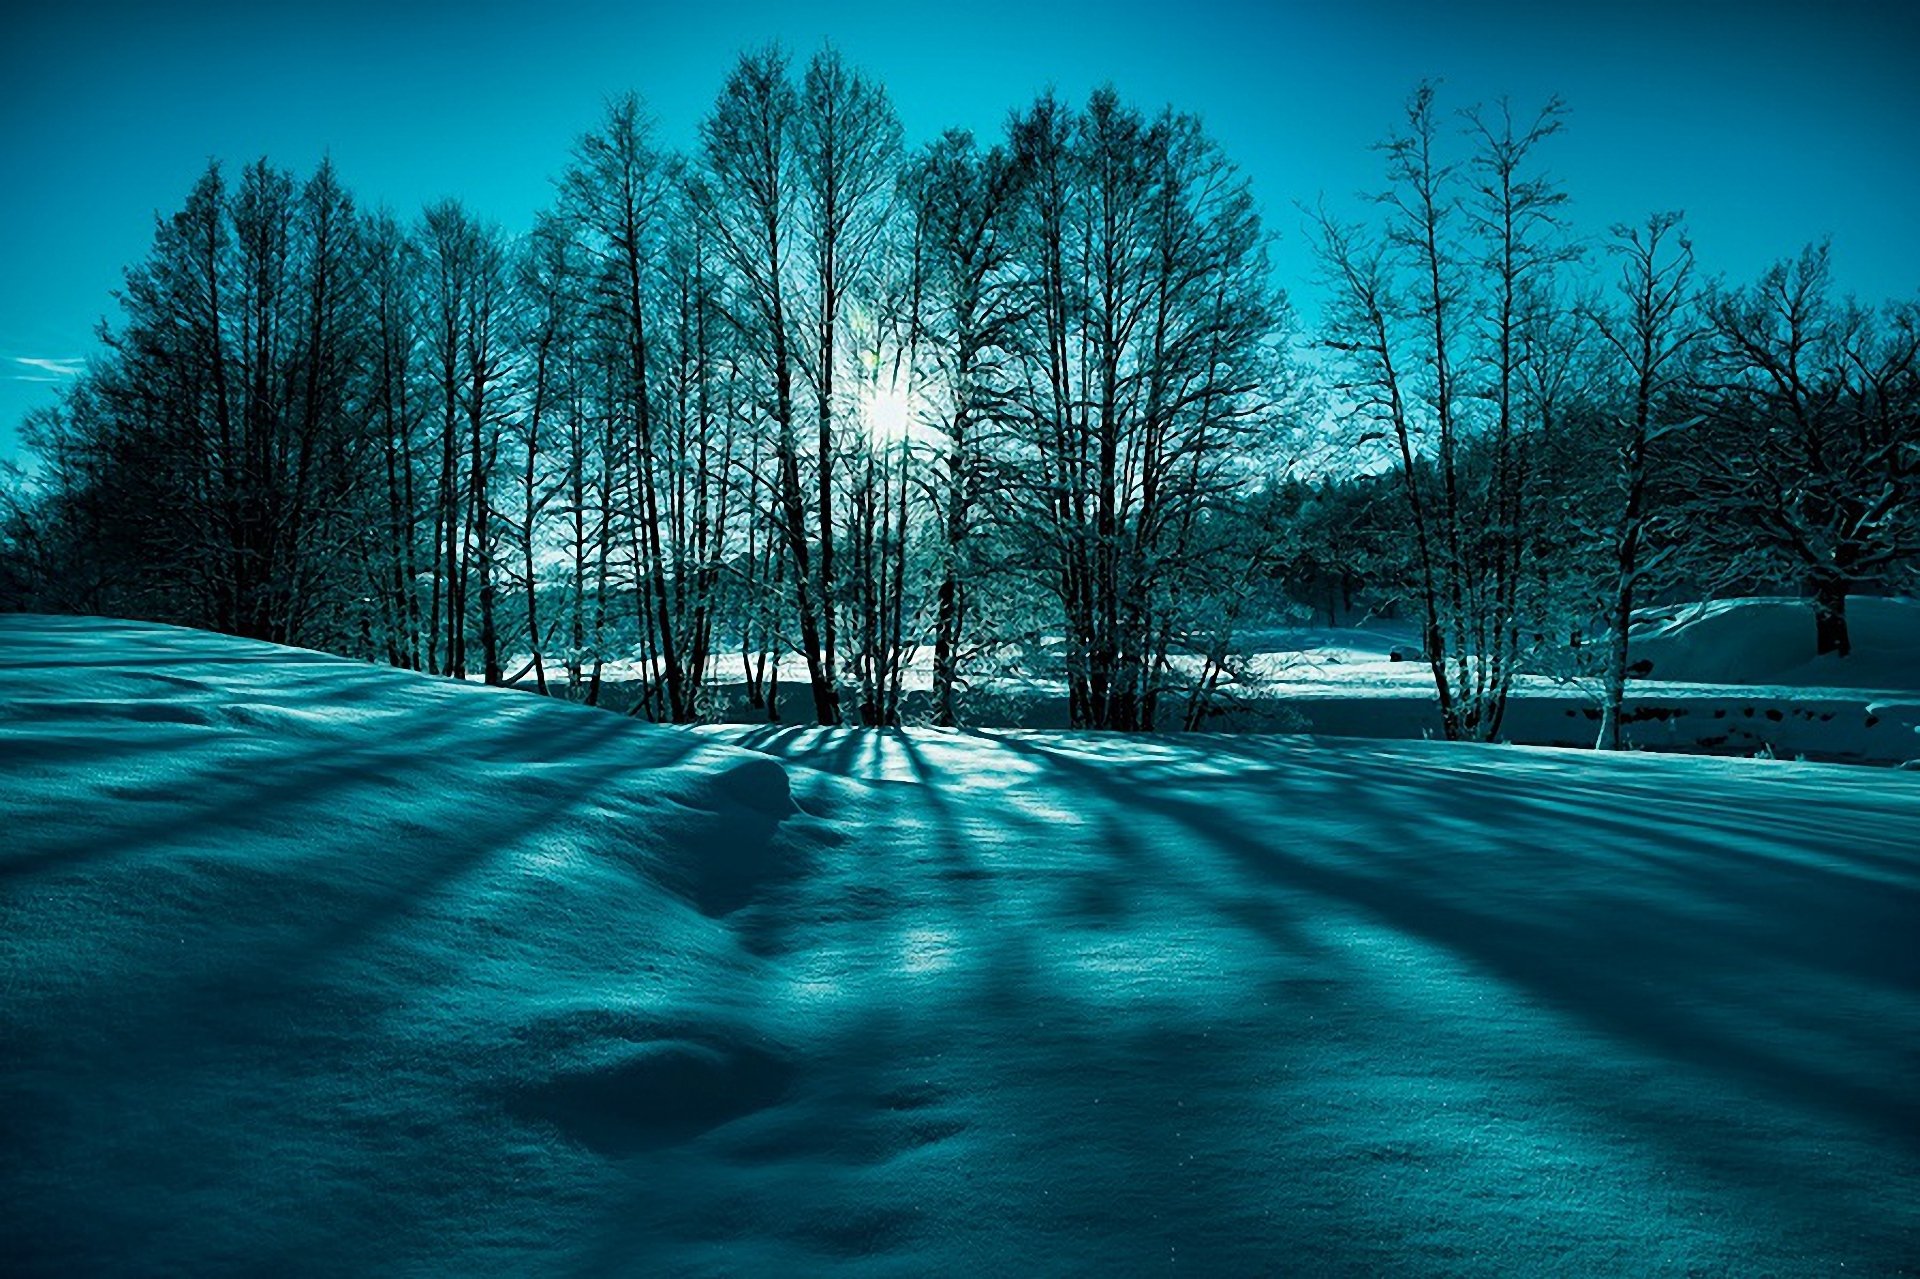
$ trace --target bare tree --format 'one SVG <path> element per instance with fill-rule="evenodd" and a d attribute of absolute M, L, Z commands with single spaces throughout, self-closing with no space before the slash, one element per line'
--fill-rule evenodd
<path fill-rule="evenodd" d="M 807 665 L 816 718 L 821 724 L 838 724 L 841 714 L 822 635 L 818 580 L 810 533 L 810 506 L 802 482 L 800 445 L 794 417 L 794 266 L 796 226 L 795 125 L 800 107 L 788 74 L 787 58 L 778 48 L 742 56 L 702 130 L 705 167 L 691 191 L 715 248 L 738 278 L 733 319 L 757 358 L 772 419 L 778 533 L 785 546 L 802 653 Z"/>
<path fill-rule="evenodd" d="M 442 201 L 425 211 L 421 232 L 426 268 L 427 328 L 441 431 L 435 526 L 436 561 L 443 566 L 444 582 L 433 598 L 437 621 L 440 589 L 445 593 L 446 650 L 441 672 L 463 678 L 468 674 L 468 627 L 478 623 L 483 676 L 488 683 L 502 682 L 496 577 L 499 531 L 492 512 L 500 435 L 500 387 L 510 353 L 505 328 L 509 298 L 505 250 L 498 230 L 475 219 L 456 201 Z"/>
<path fill-rule="evenodd" d="M 368 221 L 368 293 L 373 313 L 373 361 L 368 413 L 381 441 L 382 483 L 385 501 L 380 557 L 386 568 L 374 590 L 381 599 L 388 663 L 416 670 L 424 663 L 422 614 L 417 586 L 420 572 L 420 503 L 415 489 L 424 401 L 416 391 L 420 318 L 418 250 L 394 217 L 384 211 Z"/>
<path fill-rule="evenodd" d="M 616 412 L 633 445 L 628 482 L 632 507 L 626 526 L 631 537 L 642 640 L 662 696 L 661 717 L 680 723 L 694 721 L 708 633 L 704 604 L 690 612 L 685 604 L 700 572 L 691 565 L 679 446 L 689 442 L 684 414 L 662 422 L 662 405 L 675 403 L 653 385 L 662 361 L 652 319 L 662 292 L 682 288 L 684 280 L 663 279 L 659 262 L 678 237 L 668 223 L 676 190 L 667 162 L 654 150 L 638 99 L 628 94 L 610 104 L 603 128 L 582 138 L 564 182 L 565 206 L 596 265 L 596 315 L 607 335 L 605 350 L 618 361 Z"/>
<path fill-rule="evenodd" d="M 1021 172 L 1003 147 L 981 152 L 970 134 L 950 131 L 918 157 L 906 180 L 917 226 L 919 298 L 917 322 L 931 356 L 935 386 L 927 398 L 940 407 L 940 455 L 932 487 L 939 546 L 935 611 L 932 697 L 935 724 L 953 727 L 958 721 L 956 694 L 962 683 L 961 658 L 969 628 L 970 591 L 974 585 L 980 491 L 991 470 L 999 430 L 1011 416 L 1015 358 L 1031 294 L 1017 272 L 1012 220 Z"/>
<path fill-rule="evenodd" d="M 1699 335 L 1691 320 L 1693 252 L 1678 212 L 1652 214 L 1643 226 L 1615 226 L 1610 250 L 1621 258 L 1620 305 L 1616 311 L 1596 310 L 1593 321 L 1610 351 L 1628 407 L 1622 416 L 1625 436 L 1619 455 L 1620 514 L 1613 527 L 1612 590 L 1607 609 L 1608 634 L 1603 677 L 1602 716 L 1597 749 L 1622 749 L 1621 716 L 1629 654 L 1629 631 L 1637 590 L 1649 566 L 1642 559 L 1649 517 L 1647 506 L 1653 446 L 1660 438 L 1688 426 L 1680 400 L 1690 352 Z"/>
<path fill-rule="evenodd" d="M 1021 396 L 1032 463 L 1033 529 L 1064 614 L 1070 717 L 1076 726 L 1151 730 L 1172 672 L 1169 654 L 1192 622 L 1176 605 L 1215 568 L 1199 552 L 1208 508 L 1235 487 L 1248 438 L 1270 422 L 1285 308 L 1269 282 L 1259 221 L 1243 181 L 1191 118 L 1169 112 L 1149 122 L 1103 88 L 1078 115 L 1046 97 L 1013 124 L 1013 147 L 1022 171 L 1021 257 L 1033 294 Z"/>
<path fill-rule="evenodd" d="M 793 141 L 803 245 L 812 288 L 806 309 L 810 332 L 802 368 L 814 387 L 817 424 L 815 521 L 811 536 L 817 547 L 822 680 L 832 708 L 822 713 L 822 722 L 838 722 L 838 635 L 834 495 L 838 453 L 836 421 L 842 407 L 836 397 L 836 369 L 845 360 L 844 310 L 856 291 L 870 291 L 888 220 L 900 146 L 900 128 L 883 86 L 844 63 L 838 52 L 828 47 L 810 58 L 799 91 Z"/>
<path fill-rule="evenodd" d="M 1709 289 L 1703 305 L 1709 332 L 1708 384 L 1702 404 L 1708 422 L 1688 467 L 1707 513 L 1696 531 L 1705 543 L 1764 572 L 1763 556 L 1797 574 L 1814 601 L 1816 654 L 1850 654 L 1845 601 L 1861 583 L 1903 565 L 1920 551 L 1920 443 L 1915 386 L 1920 367 L 1920 331 L 1912 304 L 1890 307 L 1884 316 L 1851 301 L 1836 304 L 1831 296 L 1829 248 L 1822 243 L 1770 268 L 1752 287 Z"/>
<path fill-rule="evenodd" d="M 673 205 L 673 232 L 663 256 L 663 322 L 661 466 L 656 475 L 664 490 L 659 503 L 672 588 L 662 607 L 669 629 L 680 638 L 678 654 L 683 670 L 683 700 L 676 714 L 685 720 L 700 712 L 693 699 L 706 677 L 715 648 L 721 585 L 739 493 L 731 475 L 744 431 L 729 390 L 736 379 L 736 337 L 725 322 L 723 279 L 707 262 L 705 227 L 682 197 Z"/>
<path fill-rule="evenodd" d="M 920 622 L 909 631 L 907 619 L 919 606 L 908 576 L 909 544 L 924 521 L 915 485 L 916 418 L 922 415 L 921 306 L 925 273 L 924 238 L 918 223 L 909 223 L 906 243 L 890 245 L 891 268 L 866 300 L 861 320 L 848 326 L 857 394 L 863 401 L 864 431 L 852 433 L 844 447 L 852 471 L 845 530 L 851 551 L 840 585 L 851 612 L 850 634 L 844 645 L 857 690 L 860 721 L 864 726 L 895 726 L 901 723 L 905 669 L 919 645 Z"/>
<path fill-rule="evenodd" d="M 1425 656 L 1433 673 L 1443 730 L 1449 739 L 1498 737 L 1520 654 L 1530 547 L 1528 439 L 1539 427 L 1528 362 L 1546 356 L 1524 334 L 1550 332 L 1537 312 L 1554 304 L 1549 272 L 1569 255 L 1561 240 L 1558 189 L 1528 169 L 1538 145 L 1559 130 L 1561 107 L 1553 100 L 1523 129 L 1503 103 L 1497 118 L 1470 111 L 1466 129 L 1477 145 L 1466 170 L 1446 157 L 1434 89 L 1422 84 L 1407 103 L 1404 128 L 1383 144 L 1389 179 L 1384 226 L 1376 233 L 1319 215 L 1320 254 L 1333 295 L 1324 344 L 1340 358 L 1335 391 L 1366 428 L 1363 440 L 1386 435 L 1395 447 L 1412 527 Z"/>

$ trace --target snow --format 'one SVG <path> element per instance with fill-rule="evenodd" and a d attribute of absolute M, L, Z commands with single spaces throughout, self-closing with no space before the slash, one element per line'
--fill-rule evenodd
<path fill-rule="evenodd" d="M 1846 611 L 1852 651 L 1848 657 L 1815 655 L 1813 604 L 1804 598 L 1748 597 L 1711 601 L 1640 614 L 1630 635 L 1633 659 L 1651 661 L 1651 677 L 1666 681 L 1730 685 L 1920 690 L 1920 600 L 1864 596 L 1851 598 Z"/>
<path fill-rule="evenodd" d="M 967 1272 L 1414 1274 L 1912 1273 L 1920 1253 L 1920 946 L 1920 777 L 1819 764 L 1271 736 L 1129 739 L 1061 734 L 654 728 L 607 713 L 164 626 L 0 617 L 0 1228 L 9 1272 L 920 1274 Z"/>

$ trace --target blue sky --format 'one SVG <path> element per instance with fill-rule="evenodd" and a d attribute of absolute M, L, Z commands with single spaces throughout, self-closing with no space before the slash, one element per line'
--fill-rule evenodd
<path fill-rule="evenodd" d="M 516 231 L 544 204 L 573 137 L 594 124 L 606 96 L 631 88 L 644 95 L 669 145 L 687 146 L 739 50 L 779 38 L 802 56 L 828 39 L 890 86 L 911 142 L 953 125 L 995 134 L 1010 111 L 1050 84 L 1074 99 L 1107 80 L 1140 105 L 1198 112 L 1250 178 L 1280 239 L 1275 268 L 1309 320 L 1316 313 L 1310 254 L 1295 201 L 1347 203 L 1379 181 L 1377 141 L 1418 79 L 1437 76 L 1454 106 L 1510 95 L 1523 106 L 1560 93 L 1572 116 L 1548 156 L 1586 230 L 1669 207 L 1688 211 L 1703 268 L 1744 278 L 1811 239 L 1832 235 L 1839 283 L 1871 300 L 1920 292 L 1920 173 L 1913 134 L 1920 117 L 1920 6 L 1696 3 L 1631 0 L 1543 15 L 1538 5 L 1357 0 L 1351 3 L 906 3 L 508 3 L 502 0 L 391 6 L 360 0 L 143 4 L 73 0 L 0 19 L 0 457 L 13 455 L 19 416 L 48 400 L 88 350 L 124 266 L 145 254 L 155 212 L 175 209 L 208 156 L 237 166 L 261 154 L 303 172 L 329 152 L 360 201 L 409 213 L 446 194 Z"/>

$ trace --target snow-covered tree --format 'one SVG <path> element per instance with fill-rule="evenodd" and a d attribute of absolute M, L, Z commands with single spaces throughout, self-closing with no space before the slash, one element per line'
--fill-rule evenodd
<path fill-rule="evenodd" d="M 1800 578 L 1814 602 L 1816 653 L 1849 654 L 1846 601 L 1863 583 L 1909 571 L 1920 550 L 1920 308 L 1908 301 L 1878 310 L 1832 297 L 1828 246 L 1821 243 L 1771 267 L 1749 287 L 1712 287 L 1703 302 L 1710 349 L 1702 398 L 1702 447 L 1687 451 L 1702 510 L 1694 534 L 1731 564 L 1762 576 L 1781 569 Z"/>

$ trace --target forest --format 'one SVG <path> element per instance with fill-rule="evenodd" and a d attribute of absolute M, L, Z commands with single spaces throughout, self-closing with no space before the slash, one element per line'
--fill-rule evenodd
<path fill-rule="evenodd" d="M 835 725 L 967 724 L 969 693 L 1012 679 L 1058 688 L 1076 728 L 1197 729 L 1260 680 L 1251 658 L 1275 626 L 1387 615 L 1416 625 L 1448 739 L 1495 740 L 1520 673 L 1579 675 L 1605 690 L 1600 744 L 1617 746 L 1634 610 L 1657 601 L 1772 592 L 1812 598 L 1817 653 L 1848 654 L 1848 596 L 1911 590 L 1920 566 L 1920 298 L 1871 303 L 1837 294 L 1825 243 L 1793 247 L 1754 280 L 1708 277 L 1677 210 L 1606 229 L 1580 227 L 1550 164 L 1563 104 L 1460 106 L 1420 84 L 1379 146 L 1380 188 L 1354 207 L 1266 211 L 1198 118 L 1095 91 L 1082 106 L 1042 95 L 989 139 L 958 131 L 909 147 L 883 85 L 827 48 L 798 63 L 776 47 L 741 56 L 685 155 L 662 147 L 641 98 L 621 96 L 560 162 L 551 205 L 529 228 L 502 229 L 450 199 L 408 216 L 360 205 L 336 170 L 209 164 L 126 277 L 84 375 L 22 428 L 29 456 L 0 493 L 0 608 L 165 621 L 549 694 L 677 724 L 719 717 L 735 698 L 761 718 Z M 1268 262 L 1270 235 L 1299 221 L 1315 239 L 1327 306 L 1308 327 Z"/>

